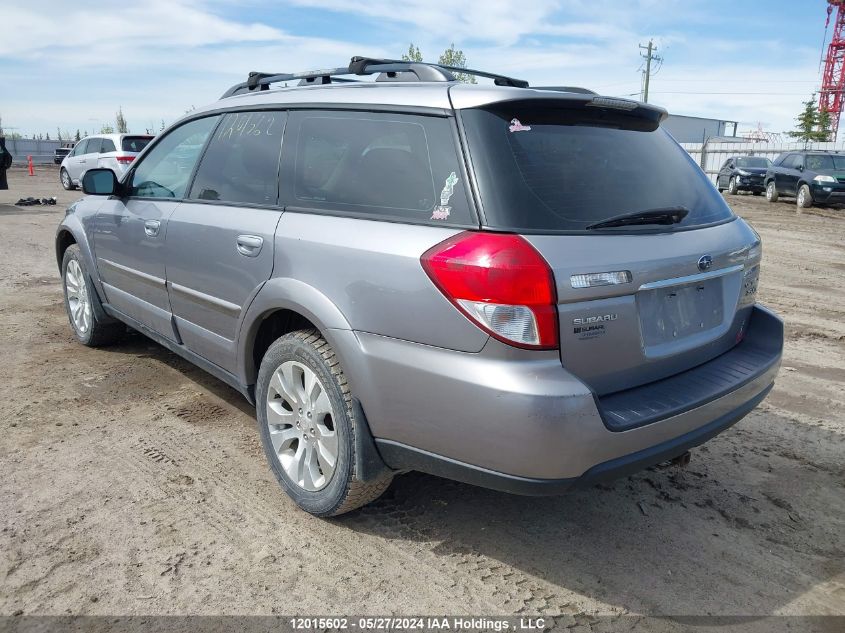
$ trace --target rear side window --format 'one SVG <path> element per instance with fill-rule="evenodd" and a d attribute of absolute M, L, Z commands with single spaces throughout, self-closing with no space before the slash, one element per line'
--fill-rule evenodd
<path fill-rule="evenodd" d="M 557 107 L 553 102 L 541 107 L 509 104 L 489 109 L 464 110 L 461 114 L 468 138 L 469 150 L 478 183 L 487 226 L 510 230 L 553 232 L 581 232 L 589 225 L 623 214 L 669 207 L 685 207 L 690 211 L 681 223 L 667 227 L 648 225 L 609 229 L 615 231 L 671 230 L 715 223 L 733 218 L 732 212 L 701 170 L 684 150 L 661 127 L 625 113 L 619 114 L 591 108 Z"/>
<path fill-rule="evenodd" d="M 189 197 L 193 199 L 264 205 L 273 205 L 277 204 L 279 160 L 286 113 L 271 112 L 239 112 L 225 115 L 209 144 L 199 166 Z"/>
<path fill-rule="evenodd" d="M 110 139 L 104 138 L 101 141 L 101 146 L 100 153 L 114 152 L 116 149 L 114 142 Z"/>
<path fill-rule="evenodd" d="M 462 225 L 475 224 L 468 203 L 465 179 L 459 163 L 450 123 L 447 118 L 381 113 L 329 112 L 302 111 L 291 113 L 284 157 L 284 172 L 293 182 L 282 184 L 290 205 L 295 207 L 405 221 Z"/>
<path fill-rule="evenodd" d="M 102 140 L 101 138 L 90 138 L 86 147 L 84 153 L 91 154 L 100 153 L 100 151 Z"/>
<path fill-rule="evenodd" d="M 142 136 L 144 137 L 134 136 L 128 136 L 122 138 L 121 143 L 122 151 L 138 153 L 143 150 L 152 139 L 152 137 Z"/>

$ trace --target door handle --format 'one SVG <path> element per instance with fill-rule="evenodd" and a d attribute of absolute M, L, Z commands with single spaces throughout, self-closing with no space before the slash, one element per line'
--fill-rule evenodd
<path fill-rule="evenodd" d="M 263 238 L 259 236 L 249 235 L 240 235 L 237 239 L 237 249 L 240 254 L 249 257 L 256 257 L 259 253 L 263 244 Z"/>
<path fill-rule="evenodd" d="M 144 230 L 146 235 L 150 237 L 157 237 L 159 233 L 160 229 L 160 221 L 156 220 L 146 220 L 144 223 Z"/>

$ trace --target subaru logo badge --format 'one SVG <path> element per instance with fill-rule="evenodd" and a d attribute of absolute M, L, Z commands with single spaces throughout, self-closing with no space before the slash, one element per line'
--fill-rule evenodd
<path fill-rule="evenodd" d="M 700 271 L 706 271 L 710 269 L 712 265 L 712 259 L 711 255 L 703 255 L 698 261 L 698 267 Z"/>

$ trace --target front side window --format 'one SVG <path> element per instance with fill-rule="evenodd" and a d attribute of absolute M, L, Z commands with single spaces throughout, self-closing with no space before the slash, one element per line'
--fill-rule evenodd
<path fill-rule="evenodd" d="M 226 114 L 211 140 L 198 168 L 189 198 L 193 199 L 265 205 L 277 204 L 279 161 L 286 113 L 269 111 L 265 112 L 240 112 Z"/>
<path fill-rule="evenodd" d="M 83 139 L 76 144 L 70 154 L 72 156 L 78 156 L 86 153 L 87 143 L 88 145 L 88 139 Z"/>
<path fill-rule="evenodd" d="M 845 156 L 829 154 L 808 154 L 805 160 L 806 168 L 813 171 L 836 170 L 845 170 Z"/>
<path fill-rule="evenodd" d="M 208 138 L 219 120 L 219 116 L 211 116 L 188 122 L 172 130 L 145 156 L 132 173 L 129 195 L 137 197 L 164 198 L 183 198 L 195 165 Z"/>
<path fill-rule="evenodd" d="M 297 112 L 291 114 L 285 157 L 285 174 L 292 173 L 292 194 L 287 194 L 293 206 L 412 221 L 454 224 L 474 224 L 467 197 L 467 190 L 449 122 L 447 118 L 381 113 L 327 112 Z"/>

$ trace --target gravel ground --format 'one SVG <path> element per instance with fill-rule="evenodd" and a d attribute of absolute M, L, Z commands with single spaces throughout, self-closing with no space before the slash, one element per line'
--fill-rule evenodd
<path fill-rule="evenodd" d="M 11 191 L 0 191 L 0 388 L 0 614 L 499 614 L 538 613 L 571 615 L 575 624 L 590 625 L 590 614 L 706 615 L 845 614 L 845 210 L 796 214 L 794 203 L 767 204 L 762 197 L 728 196 L 729 203 L 764 237 L 764 258 L 760 298 L 788 321 L 784 368 L 769 398 L 737 426 L 695 451 L 687 469 L 654 469 L 596 488 L 556 498 L 520 498 L 417 474 L 399 477 L 380 502 L 336 520 L 318 520 L 296 509 L 279 489 L 264 461 L 251 407 L 237 393 L 139 334 L 110 349 L 90 350 L 75 343 L 65 316 L 52 239 L 65 205 L 80 195 L 60 189 L 56 169 L 40 167 L 34 179 L 21 170 L 10 171 Z M 24 196 L 59 196 L 57 207 L 17 208 L 10 204 Z"/>

